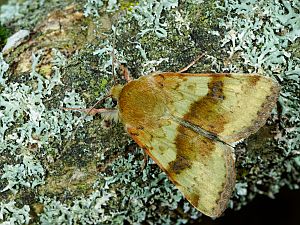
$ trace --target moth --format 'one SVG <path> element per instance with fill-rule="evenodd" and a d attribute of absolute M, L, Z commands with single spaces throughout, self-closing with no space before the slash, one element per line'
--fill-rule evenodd
<path fill-rule="evenodd" d="M 234 144 L 254 133 L 264 125 L 276 103 L 279 91 L 279 84 L 270 78 L 254 74 L 231 74 L 227 73 L 211 74 L 200 74 L 164 72 L 165 73 L 154 73 L 135 80 L 131 80 L 123 86 L 118 84 L 111 89 L 111 95 L 118 101 L 117 112 L 120 120 L 131 137 L 156 163 L 162 169 L 190 203 L 202 213 L 211 217 L 219 217 L 226 208 L 235 186 L 235 158 L 233 148 Z M 104 112 L 102 108 L 99 112 Z"/>

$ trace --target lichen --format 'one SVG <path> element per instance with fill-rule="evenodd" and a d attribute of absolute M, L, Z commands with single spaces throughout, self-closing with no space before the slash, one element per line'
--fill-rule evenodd
<path fill-rule="evenodd" d="M 16 206 L 16 202 L 14 201 L 9 201 L 11 202 L 3 203 L 5 202 L 0 202 L 0 221 L 2 225 L 8 225 L 13 224 L 20 225 L 25 224 L 29 224 L 30 218 L 30 213 L 29 215 L 30 208 L 27 204 L 22 207 L 21 208 Z"/>
<path fill-rule="evenodd" d="M 51 224 L 55 225 L 66 224 L 103 224 L 109 222 L 111 218 L 109 215 L 115 213 L 111 210 L 107 211 L 107 202 L 111 199 L 112 195 L 108 193 L 104 189 L 100 191 L 96 190 L 88 196 L 84 198 L 82 197 L 74 200 L 72 205 L 67 205 L 54 198 L 40 197 L 40 202 L 44 205 L 43 212 L 40 216 L 40 224 Z"/>
<path fill-rule="evenodd" d="M 44 184 L 44 178 L 45 172 L 40 162 L 34 160 L 32 156 L 22 155 L 24 156 L 17 156 L 17 158 L 23 158 L 21 163 L 16 164 L 12 165 L 6 164 L 3 165 L 3 173 L 1 176 L 1 180 L 7 179 L 8 183 L 6 187 L 1 190 L 0 192 L 4 192 L 9 190 L 13 192 L 14 193 L 16 193 L 18 189 L 22 186 L 33 189 L 38 185 Z"/>
<path fill-rule="evenodd" d="M 87 17 L 92 15 L 93 16 L 99 16 L 98 10 L 104 5 L 103 1 L 101 0 L 87 0 L 87 1 L 84 6 L 85 10 L 84 8 L 84 15 Z"/>
<path fill-rule="evenodd" d="M 62 131 L 64 131 L 67 138 L 69 135 L 68 133 L 72 128 L 71 124 L 74 123 L 74 118 L 70 115 L 66 115 L 57 109 L 47 110 L 43 102 L 44 99 L 50 98 L 54 87 L 61 84 L 61 74 L 57 68 L 50 80 L 46 79 L 36 72 L 36 67 L 40 60 L 40 52 L 32 56 L 33 63 L 29 81 L 32 82 L 32 87 L 25 84 L 13 83 L 5 84 L 0 97 L 1 115 L 1 121 L 3 125 L 0 131 L 1 145 L 0 152 L 7 150 L 8 145 L 10 149 L 10 153 L 14 153 L 18 149 L 31 145 L 37 144 L 39 148 L 46 144 L 53 138 L 61 138 Z M 57 117 L 61 117 L 61 121 L 57 121 Z M 2 67 L 5 67 L 5 63 L 2 61 Z M 68 102 L 68 106 L 70 106 L 72 102 Z M 81 101 L 77 101 L 77 107 L 80 102 Z M 66 96 L 70 95 L 66 92 Z"/>
<path fill-rule="evenodd" d="M 9 68 L 9 64 L 7 64 L 3 58 L 3 54 L 1 52 L 0 55 L 0 85 L 4 85 L 5 84 L 5 80 L 4 75 L 8 69 Z"/>
<path fill-rule="evenodd" d="M 34 189 L 39 185 L 44 183 L 45 170 L 38 155 L 36 158 L 32 152 L 38 152 L 43 149 L 45 155 L 48 151 L 48 157 L 58 154 L 58 149 L 53 149 L 56 144 L 52 146 L 53 140 L 61 141 L 64 137 L 67 138 L 71 136 L 71 131 L 75 125 L 82 122 L 79 117 L 73 116 L 70 112 L 65 113 L 58 109 L 46 109 L 44 101 L 50 99 L 54 88 L 61 84 L 61 75 L 59 71 L 59 66 L 64 66 L 63 61 L 58 61 L 58 57 L 63 57 L 56 50 L 57 59 L 53 68 L 55 72 L 49 80 L 44 78 L 36 71 L 36 67 L 40 60 L 40 52 L 32 56 L 32 70 L 26 83 L 12 82 L 8 83 L 7 78 L 9 67 L 1 57 L 1 74 L 2 72 L 1 83 L 2 87 L 0 98 L 0 102 L 1 112 L 0 116 L 1 122 L 0 137 L 1 139 L 0 152 L 7 157 L 7 163 L 5 163 L 5 158 L 1 160 L 1 187 L 1 192 L 7 192 L 11 191 L 15 193 L 22 187 Z M 84 103 L 80 99 L 74 92 L 66 92 L 65 97 L 61 103 L 71 107 L 77 106 L 84 107 Z"/>
<path fill-rule="evenodd" d="M 273 77 L 280 82 L 282 89 L 278 105 L 267 125 L 236 148 L 237 166 L 237 177 L 236 190 L 229 206 L 237 210 L 259 194 L 264 194 L 273 197 L 285 184 L 291 188 L 299 188 L 299 170 L 300 166 L 299 145 L 299 97 L 297 93 L 299 86 L 299 7 L 294 1 L 259 1 L 253 0 L 242 3 L 234 0 L 221 1 L 216 5 L 214 1 L 175 0 L 127 1 L 82 1 L 67 7 L 68 1 L 38 1 L 34 3 L 11 0 L 0 10 L 8 9 L 11 14 L 5 13 L 0 16 L 2 24 L 11 24 L 15 32 L 23 28 L 35 30 L 30 42 L 23 43 L 6 56 L 0 55 L 0 136 L 1 140 L 0 179 L 0 222 L 7 223 L 18 217 L 16 224 L 63 224 L 86 223 L 119 224 L 182 224 L 201 220 L 201 214 L 189 204 L 153 161 L 149 160 L 147 166 L 143 169 L 143 153 L 126 134 L 122 125 L 112 123 L 109 130 L 100 128 L 100 117 L 84 117 L 78 112 L 63 111 L 61 107 L 84 108 L 107 94 L 114 81 L 112 73 L 118 82 L 123 82 L 119 73 L 120 63 L 126 63 L 134 79 L 157 70 L 177 71 L 185 66 L 201 53 L 206 52 L 206 57 L 192 68 L 191 72 L 221 71 L 242 72 L 259 72 Z M 101 107 L 114 107 L 116 103 L 108 99 Z M 115 59 L 113 67 L 112 53 L 113 49 Z M 77 133 L 72 132 L 78 126 Z M 49 13 L 46 17 L 45 10 Z"/>
<path fill-rule="evenodd" d="M 262 128 L 257 135 L 255 135 L 247 141 L 247 148 L 249 152 L 240 154 L 240 160 L 238 160 L 237 168 L 240 173 L 236 191 L 237 198 L 235 207 L 239 208 L 250 199 L 254 198 L 256 194 L 265 194 L 272 197 L 279 192 L 280 188 L 287 185 L 290 189 L 299 188 L 299 164 L 295 163 L 299 156 L 299 137 L 300 115 L 298 110 L 300 99 L 297 93 L 299 88 L 299 82 L 293 82 L 299 80 L 300 75 L 299 70 L 299 58 L 295 53 L 299 48 L 297 44 L 300 36 L 299 29 L 299 20 L 300 12 L 299 4 L 292 1 L 261 1 L 251 0 L 242 2 L 233 0 L 225 0 L 218 7 L 228 14 L 220 21 L 221 25 L 225 27 L 227 31 L 222 41 L 223 45 L 227 50 L 230 60 L 224 69 L 233 72 L 238 72 L 245 71 L 262 73 L 276 78 L 280 83 L 282 88 L 278 103 L 278 107 L 273 116 L 273 122 L 269 121 L 269 128 Z M 240 193 L 248 192 L 248 194 L 241 197 Z M 276 133 L 275 137 L 267 133 L 270 132 Z M 275 120 L 278 127 L 275 128 Z M 259 136 L 264 137 L 259 140 Z"/>
<path fill-rule="evenodd" d="M 140 27 L 140 31 L 137 35 L 143 36 L 147 33 L 149 32 L 153 32 L 160 38 L 167 37 L 167 31 L 163 28 L 167 26 L 167 24 L 162 22 L 163 18 L 162 17 L 162 12 L 168 10 L 172 8 L 178 7 L 178 0 L 162 0 L 158 1 L 154 0 L 143 0 L 139 2 L 139 4 L 133 7 L 131 12 L 133 17 L 137 22 L 138 26 Z"/>

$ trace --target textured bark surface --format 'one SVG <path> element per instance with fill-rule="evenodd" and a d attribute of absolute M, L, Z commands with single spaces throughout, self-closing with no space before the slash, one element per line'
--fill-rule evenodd
<path fill-rule="evenodd" d="M 102 121 L 99 116 L 83 118 L 79 112 L 62 112 L 61 107 L 90 107 L 100 98 L 105 95 L 114 83 L 112 73 L 113 68 L 118 82 L 123 83 L 119 63 L 125 63 L 134 78 L 156 71 L 178 71 L 189 63 L 201 53 L 206 52 L 206 57 L 188 72 L 257 72 L 272 76 L 281 84 L 281 94 L 278 103 L 266 125 L 242 143 L 238 143 L 235 150 L 237 177 L 236 188 L 229 207 L 239 209 L 260 194 L 272 197 L 285 186 L 291 189 L 299 188 L 300 175 L 299 138 L 299 65 L 299 23 L 292 18 L 299 16 L 299 6 L 289 1 L 285 3 L 259 3 L 275 13 L 260 14 L 260 10 L 252 10 L 252 14 L 245 14 L 252 6 L 239 5 L 238 1 L 225 1 L 217 7 L 215 2 L 197 4 L 192 1 L 173 1 L 164 0 L 145 3 L 130 1 L 120 1 L 117 8 L 110 5 L 110 1 L 77 1 L 41 1 L 37 3 L 23 1 L 17 6 L 15 0 L 2 5 L 0 20 L 2 24 L 0 32 L 13 34 L 22 29 L 30 30 L 30 35 L 3 54 L 0 64 L 1 109 L 0 114 L 1 133 L 0 184 L 0 214 L 3 218 L 0 222 L 9 221 L 19 215 L 17 224 L 36 223 L 61 224 L 67 220 L 79 223 L 95 222 L 111 224 L 133 223 L 154 224 L 178 224 L 202 220 L 202 216 L 187 202 L 152 160 L 143 170 L 143 151 L 128 137 L 121 124 Z M 116 103 L 108 99 L 101 107 L 114 107 Z M 112 49 L 114 49 L 115 64 L 112 68 Z M 246 23 L 247 16 L 257 23 Z M 82 124 L 73 135 L 77 123 Z M 272 26 L 278 20 L 281 27 Z M 287 10 L 282 15 L 279 9 Z M 247 39 L 251 33 L 252 42 Z M 113 32 L 112 25 L 117 28 Z"/>

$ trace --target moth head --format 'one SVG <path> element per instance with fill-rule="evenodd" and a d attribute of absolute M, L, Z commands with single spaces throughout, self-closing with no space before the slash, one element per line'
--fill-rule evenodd
<path fill-rule="evenodd" d="M 121 92 L 123 88 L 123 85 L 118 84 L 114 86 L 113 86 L 110 91 L 110 94 L 112 97 L 113 98 L 117 100 L 118 100 Z"/>

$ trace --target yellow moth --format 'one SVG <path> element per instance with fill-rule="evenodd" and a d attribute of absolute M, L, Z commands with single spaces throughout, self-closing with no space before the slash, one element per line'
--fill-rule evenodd
<path fill-rule="evenodd" d="M 118 117 L 131 137 L 159 166 L 193 206 L 206 215 L 212 217 L 219 217 L 226 208 L 235 185 L 235 159 L 232 145 L 256 132 L 266 121 L 276 103 L 279 91 L 278 83 L 269 78 L 254 74 L 196 74 L 167 72 L 165 73 L 155 73 L 132 80 L 127 79 L 129 82 L 123 86 L 117 85 L 112 88 L 111 94 L 118 102 Z M 112 110 L 94 109 L 88 113 L 104 113 Z"/>
<path fill-rule="evenodd" d="M 232 145 L 237 142 L 255 132 L 265 123 L 276 103 L 279 90 L 278 84 L 269 78 L 253 74 L 195 74 L 166 72 L 151 74 L 129 82 L 123 86 L 118 85 L 112 88 L 111 93 L 114 98 L 118 100 L 118 114 L 127 131 L 134 140 L 160 167 L 193 206 L 206 215 L 213 217 L 219 217 L 226 208 L 235 185 L 235 160 Z"/>

